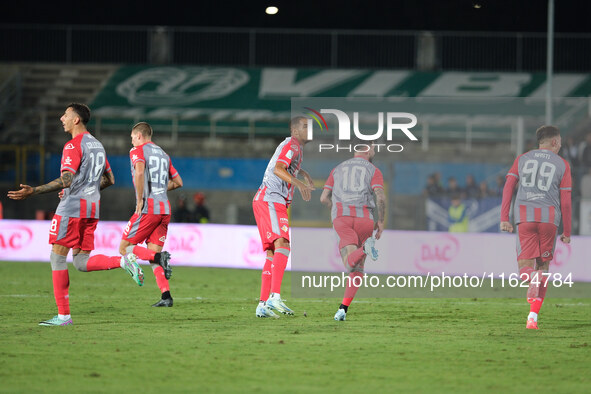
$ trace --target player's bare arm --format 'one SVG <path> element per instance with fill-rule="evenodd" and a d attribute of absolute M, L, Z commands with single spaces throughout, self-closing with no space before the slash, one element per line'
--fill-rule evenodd
<path fill-rule="evenodd" d="M 311 190 L 315 190 L 314 183 L 312 177 L 304 170 L 300 170 L 299 172 L 307 183 L 311 188 Z"/>
<path fill-rule="evenodd" d="M 384 191 L 382 188 L 376 188 L 374 189 L 376 196 L 378 212 L 378 219 L 376 223 L 376 229 L 377 231 L 375 235 L 376 239 L 380 239 L 381 235 L 384 230 L 385 215 L 386 205 L 386 199 Z"/>
<path fill-rule="evenodd" d="M 320 202 L 330 208 L 332 208 L 332 191 L 329 189 L 323 189 L 323 191 L 320 198 Z"/>
<path fill-rule="evenodd" d="M 287 166 L 281 162 L 277 162 L 275 166 L 274 173 L 276 175 L 282 180 L 296 186 L 300 192 L 300 193 L 305 201 L 310 201 L 311 196 L 311 192 L 313 188 L 289 174 L 287 170 Z"/>
<path fill-rule="evenodd" d="M 145 163 L 140 161 L 135 164 L 134 182 L 136 187 L 136 208 L 135 213 L 139 215 L 143 208 L 144 200 L 143 202 L 144 187 Z"/>
<path fill-rule="evenodd" d="M 168 183 L 167 189 L 168 191 L 183 187 L 183 182 L 181 177 L 179 174 L 178 176 L 174 178 L 169 180 Z"/>
<path fill-rule="evenodd" d="M 32 187 L 28 185 L 20 185 L 21 189 L 17 191 L 8 191 L 8 197 L 15 200 L 24 200 L 32 195 L 43 194 L 61 190 L 61 189 L 68 188 L 72 184 L 73 178 L 73 174 L 67 171 L 63 171 L 60 177 L 46 184 L 40 186 Z"/>
<path fill-rule="evenodd" d="M 100 185 L 100 190 L 102 190 L 112 185 L 114 185 L 115 181 L 114 175 L 112 171 L 108 171 L 110 172 L 106 172 L 101 176 Z"/>

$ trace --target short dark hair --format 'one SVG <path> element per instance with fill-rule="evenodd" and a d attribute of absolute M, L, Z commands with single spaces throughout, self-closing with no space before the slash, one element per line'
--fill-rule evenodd
<path fill-rule="evenodd" d="M 153 131 L 151 125 L 146 122 L 140 122 L 133 126 L 132 131 L 135 132 L 139 132 L 146 138 L 151 138 L 153 134 Z"/>
<path fill-rule="evenodd" d="M 301 120 L 305 120 L 308 119 L 307 117 L 303 116 L 296 116 L 291 119 L 289 123 L 289 130 L 291 131 L 293 126 L 294 127 L 297 124 L 299 124 Z"/>
<path fill-rule="evenodd" d="M 545 125 L 546 126 L 542 126 L 536 130 L 536 136 L 538 144 L 542 143 L 546 139 L 555 137 L 560 136 L 560 131 L 557 127 Z"/>
<path fill-rule="evenodd" d="M 87 105 L 80 103 L 71 103 L 65 108 L 72 108 L 72 109 L 80 118 L 83 124 L 85 125 L 89 122 L 90 118 L 90 109 Z"/>

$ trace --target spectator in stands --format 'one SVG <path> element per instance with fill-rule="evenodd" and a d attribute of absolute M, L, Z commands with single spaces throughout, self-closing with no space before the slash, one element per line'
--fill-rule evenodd
<path fill-rule="evenodd" d="M 194 194 L 195 209 L 194 214 L 193 221 L 197 223 L 209 223 L 210 219 L 210 215 L 209 210 L 205 205 L 205 196 L 202 192 L 198 192 Z"/>
<path fill-rule="evenodd" d="M 424 196 L 429 197 L 439 197 L 443 195 L 444 191 L 442 187 L 438 184 L 437 183 L 436 176 L 435 174 L 431 174 L 427 179 L 427 183 L 423 192 Z"/>
<path fill-rule="evenodd" d="M 576 145 L 572 136 L 569 136 L 563 144 L 561 150 L 560 155 L 571 164 L 571 173 L 573 167 L 578 167 L 579 163 L 579 155 L 577 143 Z"/>
<path fill-rule="evenodd" d="M 449 177 L 448 180 L 448 187 L 446 191 L 446 196 L 451 199 L 455 196 L 460 196 L 457 198 L 462 198 L 464 195 L 463 191 L 458 185 L 457 180 L 453 177 Z"/>
<path fill-rule="evenodd" d="M 591 199 L 591 169 L 588 169 L 585 175 L 581 178 L 580 189 L 580 194 L 582 199 Z"/>
<path fill-rule="evenodd" d="M 443 186 L 443 184 L 441 180 L 441 174 L 440 172 L 436 172 L 432 174 L 434 178 L 435 182 L 435 183 L 440 190 L 442 195 L 445 192 Z"/>
<path fill-rule="evenodd" d="M 452 195 L 451 205 L 448 210 L 448 220 L 450 224 L 449 228 L 449 232 L 453 232 L 462 233 L 468 232 L 468 220 L 469 220 L 466 206 L 463 204 L 459 194 Z"/>
<path fill-rule="evenodd" d="M 477 185 L 474 177 L 471 173 L 466 176 L 466 184 L 464 190 L 464 191 L 466 198 L 471 199 L 475 199 L 479 197 L 480 191 L 478 185 Z"/>
<path fill-rule="evenodd" d="M 581 150 L 579 151 L 581 152 L 580 157 L 580 164 L 582 168 L 583 166 L 583 173 L 587 173 L 587 170 L 591 168 L 591 133 L 588 133 L 585 142 L 580 145 Z"/>
<path fill-rule="evenodd" d="M 503 191 L 506 179 L 501 175 L 498 175 L 496 179 L 496 187 L 494 191 L 493 195 L 497 196 L 501 196 L 503 195 Z"/>
<path fill-rule="evenodd" d="M 191 212 L 187 207 L 186 202 L 186 196 L 182 193 L 178 198 L 176 204 L 176 208 L 173 213 L 174 222 L 179 223 L 188 223 L 192 221 L 193 216 Z"/>
<path fill-rule="evenodd" d="M 493 191 L 490 190 L 486 181 L 481 181 L 479 185 L 478 199 L 479 198 L 480 199 L 493 196 L 494 195 Z"/>

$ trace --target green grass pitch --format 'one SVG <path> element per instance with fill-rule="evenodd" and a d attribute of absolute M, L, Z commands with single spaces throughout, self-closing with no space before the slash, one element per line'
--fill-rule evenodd
<path fill-rule="evenodd" d="M 353 302 L 345 323 L 331 320 L 341 299 L 293 299 L 288 297 L 290 277 L 286 272 L 284 296 L 297 315 L 278 319 L 257 319 L 254 315 L 259 288 L 260 271 L 175 267 L 171 283 L 175 304 L 174 308 L 150 308 L 160 297 L 154 278 L 148 267 L 144 287 L 137 287 L 124 271 L 81 273 L 70 267 L 70 295 L 74 325 L 69 327 L 38 327 L 37 323 L 57 313 L 53 298 L 49 264 L 0 262 L 0 392 L 271 392 L 275 393 L 378 392 L 587 392 L 591 386 L 591 303 L 589 299 L 553 299 L 550 294 L 541 311 L 539 331 L 524 329 L 528 306 L 524 299 L 364 299 Z"/>

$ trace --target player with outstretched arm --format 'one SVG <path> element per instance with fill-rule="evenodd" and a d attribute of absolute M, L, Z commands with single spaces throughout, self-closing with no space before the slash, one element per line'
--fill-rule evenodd
<path fill-rule="evenodd" d="M 169 281 L 172 271 L 170 264 L 170 253 L 163 250 L 171 215 L 171 207 L 167 195 L 167 191 L 182 187 L 183 183 L 182 178 L 173 166 L 170 158 L 162 148 L 152 142 L 153 131 L 151 126 L 145 122 L 139 122 L 131 130 L 131 140 L 133 147 L 130 151 L 130 160 L 132 176 L 136 195 L 136 208 L 124 231 L 119 249 L 120 254 L 133 253 L 139 258 L 150 262 L 158 286 L 161 292 L 161 299 L 152 307 L 173 307 L 173 299 L 170 293 Z M 145 241 L 148 248 L 137 245 Z"/>
<path fill-rule="evenodd" d="M 332 170 L 324 186 L 320 201 L 331 209 L 331 219 L 339 240 L 339 248 L 344 265 L 349 273 L 349 278 L 346 285 L 344 297 L 341 304 L 334 317 L 338 321 L 344 321 L 350 305 L 359 287 L 363 275 L 366 255 L 375 261 L 378 256 L 378 252 L 375 248 L 375 239 L 379 239 L 384 229 L 385 211 L 386 202 L 383 183 L 383 176 L 380 170 L 372 164 L 375 153 L 375 147 L 371 144 L 366 152 L 356 152 L 352 158 L 343 162 Z M 377 203 L 377 219 L 374 223 L 373 212 L 376 206 L 374 199 L 374 192 Z M 373 229 L 378 230 L 373 238 Z M 360 277 L 356 282 L 355 277 Z"/>
<path fill-rule="evenodd" d="M 136 257 L 132 253 L 122 256 L 89 255 L 94 248 L 94 233 L 99 219 L 100 207 L 100 190 L 114 184 L 115 180 L 102 144 L 88 132 L 86 125 L 90 118 L 90 110 L 85 104 L 73 103 L 68 105 L 60 120 L 66 133 L 71 134 L 72 139 L 66 143 L 63 149 L 61 163 L 61 176 L 47 184 L 35 187 L 24 185 L 17 191 L 9 191 L 8 196 L 12 199 L 21 200 L 33 195 L 63 190 L 63 195 L 51 222 L 49 242 L 52 246 L 50 258 L 55 299 L 58 309 L 58 315 L 39 324 L 43 326 L 64 326 L 72 324 L 69 301 L 69 277 L 66 259 L 70 249 L 73 249 L 73 264 L 80 271 L 86 272 L 124 268 L 139 286 L 143 286 L 143 273 L 136 261 Z"/>
<path fill-rule="evenodd" d="M 312 180 L 308 173 L 301 169 L 303 158 L 303 146 L 308 142 L 307 135 L 307 125 L 308 119 L 304 117 L 294 117 L 290 123 L 291 136 L 279 144 L 267 166 L 262 183 L 253 200 L 253 210 L 263 247 L 267 255 L 262 271 L 260 301 L 256 309 L 256 317 L 278 317 L 277 312 L 289 315 L 295 314 L 283 301 L 280 296 L 282 280 L 290 252 L 289 222 L 287 210 L 292 201 L 294 190 L 297 186 L 305 202 L 311 199 L 311 192 L 314 188 Z M 298 174 L 303 175 L 305 182 L 297 179 Z"/>
<path fill-rule="evenodd" d="M 571 227 L 571 175 L 569 163 L 558 155 L 561 145 L 561 136 L 558 128 L 553 126 L 542 126 L 536 132 L 539 148 L 525 153 L 517 157 L 507 175 L 503 192 L 500 229 L 504 231 L 513 232 L 513 227 L 509 221 L 510 206 L 515 185 L 519 185 L 514 206 L 514 215 L 517 228 L 517 259 L 521 279 L 530 282 L 527 297 L 530 307 L 526 329 L 538 329 L 538 315 L 546 294 L 548 277 L 542 274 L 548 272 L 550 261 L 553 259 L 557 230 L 562 218 L 563 226 L 563 234 L 559 237 L 563 243 L 570 243 Z"/>

